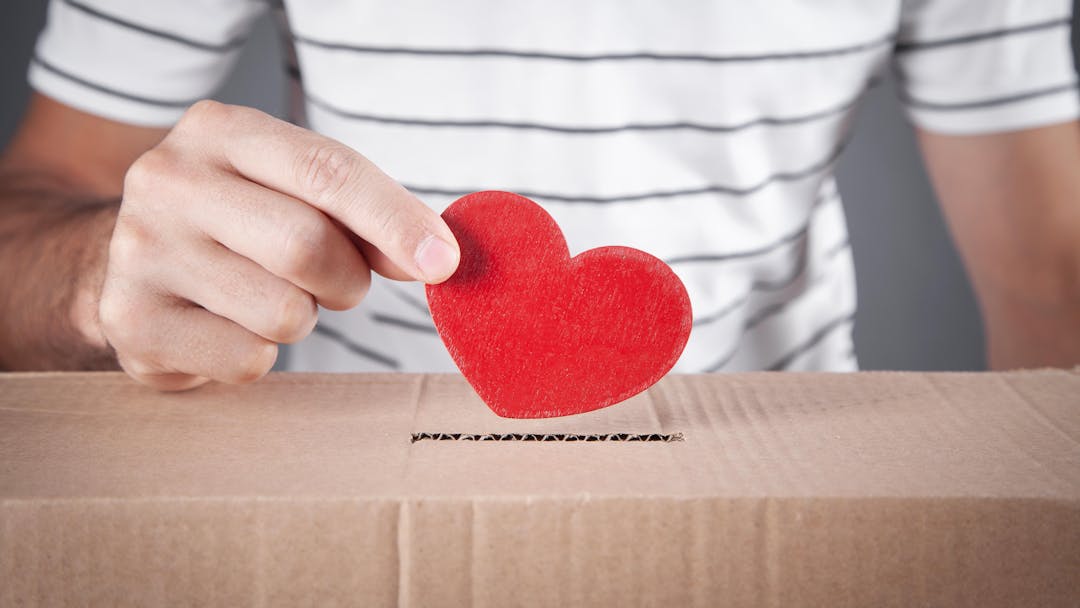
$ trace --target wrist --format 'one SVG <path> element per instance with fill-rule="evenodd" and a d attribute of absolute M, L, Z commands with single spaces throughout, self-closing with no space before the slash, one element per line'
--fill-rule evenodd
<path fill-rule="evenodd" d="M 98 362 L 90 367 L 101 367 L 101 359 L 112 360 L 112 353 L 100 320 L 99 307 L 107 266 L 109 246 L 118 208 L 117 204 L 105 204 L 89 212 L 93 214 L 86 226 L 89 237 L 82 252 L 78 274 L 74 277 L 73 290 L 68 299 L 68 322 L 82 348 L 76 350 L 96 354 L 90 358 Z"/>
<path fill-rule="evenodd" d="M 98 306 L 100 299 L 100 286 L 96 289 L 88 286 L 80 286 L 74 294 L 70 308 L 69 320 L 78 337 L 88 346 L 95 350 L 103 350 L 108 349 L 108 343 L 102 329 L 98 312 Z"/>

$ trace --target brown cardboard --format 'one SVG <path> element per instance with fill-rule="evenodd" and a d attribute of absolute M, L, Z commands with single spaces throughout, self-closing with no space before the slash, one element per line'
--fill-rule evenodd
<path fill-rule="evenodd" d="M 0 605 L 443 606 L 585 605 L 730 606 L 1080 606 L 1080 372 L 1040 371 L 1004 374 L 766 374 L 672 376 L 624 404 L 572 418 L 510 421 L 493 415 L 458 376 L 276 374 L 248 387 L 211 386 L 183 394 L 157 394 L 115 374 L 0 374 Z M 514 433 L 667 435 L 670 441 L 520 441 Z M 414 433 L 511 434 L 503 440 L 411 440 Z"/>

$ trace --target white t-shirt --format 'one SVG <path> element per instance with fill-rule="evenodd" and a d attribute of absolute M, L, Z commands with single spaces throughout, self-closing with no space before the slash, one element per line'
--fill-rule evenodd
<path fill-rule="evenodd" d="M 945 133 L 970 134 L 1028 128 L 1075 119 L 1080 106 L 1069 46 L 1070 0 L 827 0 L 779 3 L 718 0 L 707 2 L 458 0 L 295 0 L 276 7 L 291 54 L 282 60 L 291 76 L 297 120 L 360 151 L 437 210 L 472 190 L 501 189 L 525 194 L 543 205 L 563 227 L 572 253 L 603 245 L 635 246 L 667 261 L 688 286 L 696 321 L 676 371 L 771 369 L 855 370 L 851 333 L 856 294 L 844 217 L 832 173 L 860 97 L 891 64 L 896 69 L 909 116 L 920 128 Z M 228 72 L 253 21 L 268 6 L 258 0 L 54 0 L 29 74 L 36 90 L 82 110 L 138 125 L 171 125 L 191 102 L 211 95 Z M 431 324 L 420 285 L 377 280 L 363 304 L 347 313 L 323 312 L 316 332 L 292 350 L 293 369 L 438 371 L 455 369 Z"/>

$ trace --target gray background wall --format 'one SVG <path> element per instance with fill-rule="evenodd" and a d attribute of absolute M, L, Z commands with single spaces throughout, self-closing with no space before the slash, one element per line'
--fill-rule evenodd
<path fill-rule="evenodd" d="M 860 111 L 855 138 L 841 159 L 838 174 L 848 216 L 857 270 L 860 307 L 855 328 L 856 347 L 862 367 L 869 369 L 963 370 L 984 368 L 984 348 L 979 316 L 970 287 L 946 229 L 920 160 L 911 128 L 902 115 L 891 83 L 872 91 Z M 0 146 L 7 141 L 16 126 L 29 93 L 24 77 L 35 37 L 44 22 L 45 0 L 3 0 L 0 6 Z M 230 80 L 217 97 L 225 101 L 255 106 L 280 116 L 284 109 L 285 83 L 276 30 L 268 20 L 261 21 Z M 1080 32 L 1074 17 L 1074 54 Z"/>

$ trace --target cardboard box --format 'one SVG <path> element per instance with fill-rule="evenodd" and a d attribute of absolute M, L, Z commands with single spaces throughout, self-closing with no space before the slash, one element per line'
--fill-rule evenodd
<path fill-rule="evenodd" d="M 0 604 L 5 605 L 435 606 L 598 605 L 717 606 L 1080 606 L 1080 372 L 1042 371 L 1008 374 L 756 374 L 668 377 L 650 391 L 612 408 L 561 420 L 507 420 L 494 416 L 458 376 L 277 374 L 249 387 L 210 386 L 184 394 L 157 394 L 115 374 L 0 374 Z"/>

